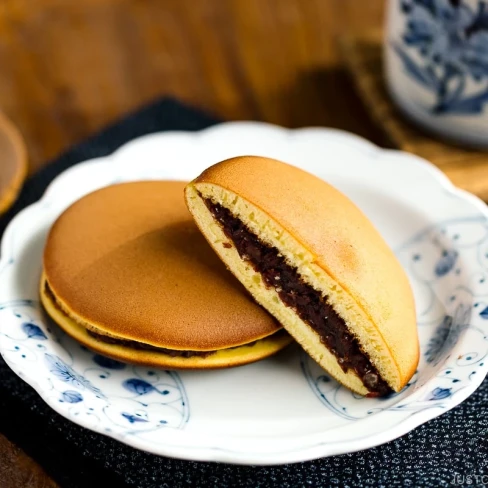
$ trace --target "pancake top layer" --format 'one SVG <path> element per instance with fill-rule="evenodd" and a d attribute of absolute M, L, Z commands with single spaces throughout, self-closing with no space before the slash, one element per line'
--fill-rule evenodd
<path fill-rule="evenodd" d="M 44 255 L 44 269 L 51 290 L 72 316 L 96 327 L 101 332 L 166 348 L 190 350 L 211 350 L 241 345 L 269 335 L 280 329 L 272 317 L 254 303 L 242 286 L 227 270 L 197 229 L 184 203 L 183 192 L 185 183 L 159 181 L 126 183 L 107 187 L 83 197 L 66 210 L 53 225 L 47 240 Z"/>

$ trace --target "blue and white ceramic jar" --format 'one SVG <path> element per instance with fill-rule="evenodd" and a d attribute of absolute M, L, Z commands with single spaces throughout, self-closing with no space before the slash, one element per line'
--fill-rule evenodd
<path fill-rule="evenodd" d="M 454 141 L 488 148 L 488 1 L 478 0 L 389 0 L 385 40 L 385 74 L 388 89 L 396 104 L 410 119 L 437 134 Z"/>

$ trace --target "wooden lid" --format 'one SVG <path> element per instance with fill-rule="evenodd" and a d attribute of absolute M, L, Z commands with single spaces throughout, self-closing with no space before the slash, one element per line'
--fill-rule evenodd
<path fill-rule="evenodd" d="M 25 146 L 23 140 L 15 127 L 5 116 L 0 113 L 0 214 L 4 213 L 14 202 L 21 187 L 24 181 L 27 170 L 27 158 Z"/>

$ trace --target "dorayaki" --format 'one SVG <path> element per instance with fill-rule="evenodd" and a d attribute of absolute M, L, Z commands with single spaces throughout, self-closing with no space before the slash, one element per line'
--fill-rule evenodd
<path fill-rule="evenodd" d="M 147 181 L 113 185 L 86 195 L 66 209 L 52 226 L 45 247 L 40 292 L 43 305 L 54 321 L 71 336 L 94 351 L 125 362 L 179 369 L 218 368 L 240 365 L 258 360 L 277 352 L 292 341 L 274 318 L 254 302 L 243 287 L 225 268 L 198 230 L 185 205 L 183 194 L 185 182 L 163 181 Z"/>
<path fill-rule="evenodd" d="M 221 259 L 257 301 L 273 315 L 314 359 L 337 380 L 358 394 L 374 397 L 401 390 L 416 371 L 419 358 L 419 347 L 414 299 L 407 276 L 394 254 L 371 222 L 349 198 L 321 179 L 294 166 L 268 158 L 248 156 L 230 159 L 210 167 L 186 187 L 185 194 L 188 207 L 200 229 Z"/>

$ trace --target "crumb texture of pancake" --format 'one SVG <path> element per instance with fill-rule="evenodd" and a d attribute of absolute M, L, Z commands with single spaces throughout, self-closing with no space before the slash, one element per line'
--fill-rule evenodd
<path fill-rule="evenodd" d="M 72 322 L 83 328 L 112 337 L 139 342 L 166 349 L 204 351 L 231 348 L 268 337 L 282 328 L 275 319 L 257 304 L 241 285 L 226 269 L 198 230 L 185 205 L 183 194 L 185 182 L 167 181 L 145 181 L 119 184 L 103 188 L 81 198 L 61 214 L 52 227 L 47 239 L 44 255 L 44 277 L 56 300 L 56 304 Z M 107 344 L 104 349 L 118 346 Z M 88 342 L 88 333 L 82 337 Z M 98 343 L 93 337 L 89 340 Z"/>
<path fill-rule="evenodd" d="M 397 391 L 402 389 L 415 372 L 419 357 L 419 350 L 413 294 L 405 272 L 391 250 L 372 224 L 352 201 L 324 181 L 298 168 L 272 159 L 249 156 L 230 159 L 212 166 L 186 187 L 185 193 L 188 206 L 198 226 L 214 249 L 231 271 L 245 286 L 259 303 L 274 315 L 312 357 L 340 382 L 359 394 L 365 395 L 372 393 L 352 369 L 343 370 L 336 357 L 322 342 L 318 333 L 305 323 L 291 307 L 284 304 L 280 296 L 280 285 L 270 286 L 245 256 L 240 256 L 236 247 L 210 209 L 208 202 L 219 205 L 244 224 L 246 228 L 264 244 L 275 249 L 298 274 L 303 282 L 321 293 L 324 299 L 344 321 L 350 333 L 357 341 L 361 350 L 391 389 Z"/>

